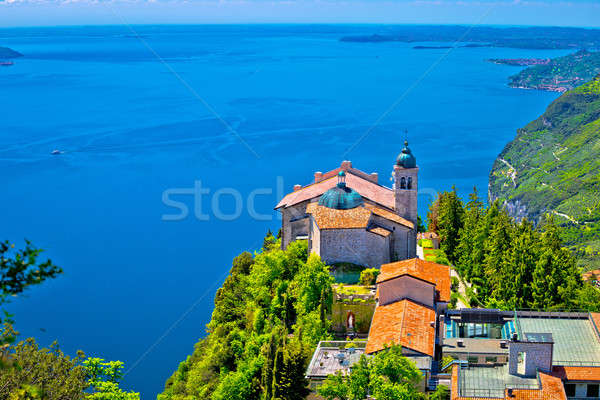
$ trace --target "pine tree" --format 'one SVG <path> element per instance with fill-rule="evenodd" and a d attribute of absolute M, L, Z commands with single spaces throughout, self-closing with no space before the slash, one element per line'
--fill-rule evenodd
<path fill-rule="evenodd" d="M 456 263 L 457 259 L 455 253 L 460 240 L 459 233 L 463 225 L 463 218 L 464 212 L 462 200 L 459 198 L 455 185 L 450 192 L 445 192 L 441 195 L 439 205 L 439 214 L 438 218 L 440 241 L 440 246 L 447 256 L 451 263 Z"/>
<path fill-rule="evenodd" d="M 459 233 L 460 240 L 456 252 L 455 256 L 457 260 L 455 264 L 458 271 L 463 278 L 470 280 L 472 271 L 474 249 L 477 230 L 480 223 L 484 215 L 484 206 L 483 202 L 478 196 L 477 188 L 474 186 L 473 191 L 469 196 L 469 201 L 465 207 L 464 223 Z"/>
<path fill-rule="evenodd" d="M 498 216 L 496 223 L 492 228 L 489 236 L 484 243 L 484 248 L 486 252 L 484 259 L 484 272 L 486 279 L 486 284 L 482 289 L 482 294 L 484 298 L 489 297 L 501 302 L 505 301 L 505 283 L 512 278 L 510 275 L 510 269 L 508 265 L 507 260 L 509 254 L 513 231 L 512 221 L 504 208 Z"/>
<path fill-rule="evenodd" d="M 265 359 L 262 370 L 261 382 L 261 386 L 263 391 L 263 400 L 271 400 L 273 396 L 273 372 L 275 361 L 275 357 L 277 350 L 277 346 L 278 342 L 276 330 L 271 335 L 264 351 L 264 355 Z"/>
<path fill-rule="evenodd" d="M 486 253 L 484 246 L 485 242 L 489 235 L 492 228 L 495 224 L 499 214 L 499 204 L 496 200 L 487 210 L 484 218 L 482 218 L 476 231 L 473 238 L 473 243 L 471 261 L 471 272 L 470 279 L 474 287 L 478 293 L 485 289 L 486 281 L 484 271 L 484 261 Z"/>

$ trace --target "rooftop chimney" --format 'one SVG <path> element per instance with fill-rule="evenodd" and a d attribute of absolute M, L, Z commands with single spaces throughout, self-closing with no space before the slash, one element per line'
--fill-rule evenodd
<path fill-rule="evenodd" d="M 346 172 L 347 171 L 351 168 L 352 168 L 352 163 L 349 161 L 343 161 L 341 165 L 341 169 Z"/>
<path fill-rule="evenodd" d="M 314 177 L 315 175 L 315 183 L 317 183 L 321 181 L 322 179 L 322 174 L 323 176 L 322 172 L 318 171 L 320 172 L 315 172 Z"/>
<path fill-rule="evenodd" d="M 302 188 L 302 185 L 298 184 L 294 185 L 294 186 L 293 190 L 296 191 Z"/>
<path fill-rule="evenodd" d="M 371 180 L 372 182 L 377 184 L 378 182 L 378 173 L 371 173 Z"/>

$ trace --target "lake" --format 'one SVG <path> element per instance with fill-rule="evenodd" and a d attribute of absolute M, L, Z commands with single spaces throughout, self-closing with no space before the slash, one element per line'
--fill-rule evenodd
<path fill-rule="evenodd" d="M 424 218 L 431 194 L 455 184 L 464 198 L 475 184 L 484 198 L 487 193 L 487 180 L 493 161 L 518 128 L 538 117 L 558 94 L 507 88 L 508 77 L 521 69 L 484 62 L 487 58 L 558 57 L 568 51 L 485 48 L 412 49 L 428 43 L 350 43 L 337 40 L 344 35 L 372 33 L 369 25 L 226 25 L 222 26 L 133 26 L 134 34 L 125 26 L 0 29 L 0 44 L 25 54 L 13 66 L 0 68 L 1 147 L 0 152 L 0 239 L 9 239 L 21 247 L 27 237 L 66 272 L 8 304 L 22 337 L 35 336 L 43 346 L 57 339 L 65 352 L 72 355 L 79 348 L 89 356 L 124 361 L 127 374 L 121 387 L 141 392 L 143 400 L 154 398 L 205 331 L 212 312 L 214 295 L 238 253 L 259 250 L 268 228 L 276 232 L 281 223 L 272 207 L 297 183 L 309 184 L 315 172 L 336 169 L 347 153 L 355 168 L 377 173 L 386 185 L 406 134 L 420 168 L 420 213 Z M 388 111 L 385 119 L 373 126 Z"/>

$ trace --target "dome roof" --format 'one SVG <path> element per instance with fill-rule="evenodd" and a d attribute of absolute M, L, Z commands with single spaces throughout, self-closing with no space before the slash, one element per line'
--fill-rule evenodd
<path fill-rule="evenodd" d="M 406 168 L 414 168 L 417 166 L 416 162 L 416 158 L 412 155 L 411 151 L 408 147 L 408 141 L 404 142 L 405 147 L 397 158 L 397 160 L 396 164 L 399 166 Z"/>
<path fill-rule="evenodd" d="M 343 180 L 345 180 L 345 173 L 342 170 L 338 175 L 338 185 L 326 191 L 320 198 L 317 205 L 340 210 L 346 210 L 358 207 L 365 203 L 359 193 L 348 187 Z"/>

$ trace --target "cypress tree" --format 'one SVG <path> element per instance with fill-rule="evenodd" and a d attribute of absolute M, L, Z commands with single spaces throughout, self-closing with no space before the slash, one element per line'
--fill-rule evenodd
<path fill-rule="evenodd" d="M 473 191 L 469 196 L 469 200 L 465 207 L 464 222 L 463 226 L 459 232 L 459 242 L 455 256 L 457 260 L 455 265 L 462 277 L 468 280 L 471 279 L 473 261 L 473 257 L 476 235 L 478 227 L 484 215 L 484 206 L 483 202 L 478 196 L 477 188 L 474 186 Z"/>
<path fill-rule="evenodd" d="M 441 241 L 440 247 L 445 253 L 452 264 L 456 263 L 457 259 L 455 253 L 459 243 L 459 233 L 463 225 L 463 217 L 464 213 L 463 204 L 457 193 L 456 187 L 453 185 L 451 192 L 444 192 L 440 198 L 438 223 L 439 225 L 439 233 Z"/>
<path fill-rule="evenodd" d="M 273 386 L 272 388 L 273 380 L 273 373 L 276 351 L 277 353 L 277 344 L 276 331 L 271 334 L 264 353 L 265 359 L 262 370 L 261 382 L 261 386 L 263 390 L 263 400 L 272 400 Z"/>

